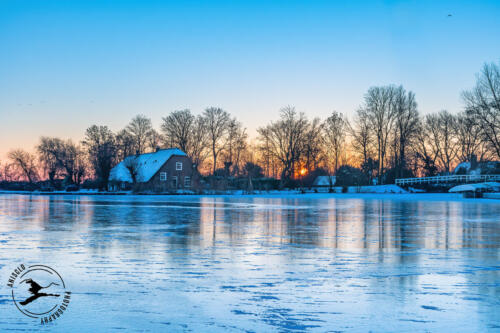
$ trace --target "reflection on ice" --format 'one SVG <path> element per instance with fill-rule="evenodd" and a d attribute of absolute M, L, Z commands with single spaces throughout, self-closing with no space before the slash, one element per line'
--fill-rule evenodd
<path fill-rule="evenodd" d="M 0 195 L 0 276 L 3 282 L 11 269 L 21 262 L 48 264 L 61 271 L 74 293 L 71 308 L 52 328 L 60 331 L 129 329 L 146 330 L 241 331 L 247 329 L 258 331 L 312 330 L 322 332 L 328 330 L 391 331 L 410 330 L 486 330 L 500 325 L 497 314 L 500 307 L 500 223 L 500 204 L 486 200 L 425 200 L 425 196 L 352 197 L 339 195 L 328 196 L 252 197 L 88 196 L 32 196 Z M 40 328 L 19 315 L 2 288 L 0 294 L 0 329 Z"/>

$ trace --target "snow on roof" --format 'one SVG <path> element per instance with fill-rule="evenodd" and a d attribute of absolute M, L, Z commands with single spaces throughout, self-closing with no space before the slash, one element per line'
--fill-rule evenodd
<path fill-rule="evenodd" d="M 313 186 L 327 186 L 334 185 L 336 181 L 336 176 L 317 176 L 313 183 Z"/>
<path fill-rule="evenodd" d="M 177 148 L 171 148 L 167 149 L 162 149 L 152 153 L 147 153 L 136 156 L 135 154 L 127 157 L 110 171 L 109 181 L 120 181 L 132 183 L 132 178 L 129 171 L 126 166 L 131 163 L 136 163 L 137 167 L 137 182 L 148 182 L 169 159 L 173 155 L 188 156 L 184 152 Z"/>
<path fill-rule="evenodd" d="M 471 163 L 469 162 L 462 162 L 458 164 L 454 170 L 455 175 L 460 169 L 465 169 L 466 173 L 471 167 Z"/>
<path fill-rule="evenodd" d="M 481 189 L 492 189 L 498 186 L 494 185 L 499 183 L 489 182 L 487 183 L 477 183 L 460 185 L 453 187 L 448 191 L 451 192 L 475 192 Z"/>
<path fill-rule="evenodd" d="M 494 190 L 499 189 L 500 189 L 500 183 L 498 182 L 484 182 L 483 184 L 487 185 L 489 187 L 493 188 Z"/>

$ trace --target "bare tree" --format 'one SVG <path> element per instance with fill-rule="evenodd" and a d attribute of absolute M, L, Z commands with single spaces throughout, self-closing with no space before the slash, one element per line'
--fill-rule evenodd
<path fill-rule="evenodd" d="M 437 159 L 441 165 L 441 170 L 445 172 L 450 172 L 452 164 L 457 156 L 458 152 L 458 145 L 454 131 L 456 127 L 456 121 L 455 116 L 444 110 L 436 114 L 428 114 L 425 119 L 426 133 L 429 139 L 428 143 Z"/>
<path fill-rule="evenodd" d="M 132 156 L 127 157 L 124 161 L 124 165 L 126 169 L 127 169 L 131 177 L 132 181 L 134 185 L 137 183 L 139 171 L 139 162 L 137 156 L 132 155 Z"/>
<path fill-rule="evenodd" d="M 370 88 L 365 96 L 365 108 L 370 125 L 373 129 L 375 140 L 375 146 L 377 151 L 378 165 L 378 170 L 377 174 L 378 178 L 378 183 L 382 184 L 382 177 L 384 170 L 384 163 L 386 158 L 388 141 L 394 125 L 395 117 L 394 103 L 393 102 L 395 94 L 395 86 L 384 86 L 382 87 L 374 87 Z"/>
<path fill-rule="evenodd" d="M 416 154 L 417 159 L 420 163 L 419 169 L 423 171 L 423 176 L 435 176 L 437 169 L 435 164 L 437 157 L 437 151 L 432 148 L 430 130 L 425 119 L 419 121 L 418 129 L 414 147 Z"/>
<path fill-rule="evenodd" d="M 404 177 L 403 173 L 407 168 L 407 161 L 406 154 L 409 147 L 416 136 L 419 122 L 419 117 L 414 93 L 410 91 L 407 93 L 403 87 L 399 86 L 394 92 L 395 95 L 393 100 L 395 116 L 394 147 L 394 163 L 396 173 L 396 177 Z"/>
<path fill-rule="evenodd" d="M 270 138 L 265 129 L 263 130 L 266 135 L 260 135 L 259 140 L 260 142 L 256 145 L 256 149 L 259 153 L 259 162 L 263 165 L 266 177 L 272 177 L 277 178 L 278 174 L 276 170 L 276 165 L 280 162 L 278 162 L 276 157 L 271 153 L 271 147 Z"/>
<path fill-rule="evenodd" d="M 281 109 L 281 115 L 280 120 L 258 129 L 259 139 L 261 146 L 271 158 L 276 158 L 281 164 L 281 172 L 280 183 L 282 187 L 285 180 L 289 179 L 293 176 L 294 166 L 299 160 L 303 151 L 305 135 L 310 124 L 303 113 L 297 113 L 295 108 L 289 106 Z"/>
<path fill-rule="evenodd" d="M 210 147 L 212 154 L 213 172 L 214 176 L 217 168 L 217 158 L 221 152 L 224 148 L 224 139 L 227 134 L 227 130 L 230 119 L 230 117 L 228 113 L 220 108 L 210 107 L 205 110 L 203 116 L 206 127 L 208 134 L 208 139 Z"/>
<path fill-rule="evenodd" d="M 345 147 L 345 141 L 348 127 L 349 127 L 347 120 L 342 113 L 334 111 L 325 121 L 323 126 L 324 132 L 324 136 L 326 145 L 326 149 L 333 162 L 331 168 L 334 174 L 338 169 L 341 152 Z"/>
<path fill-rule="evenodd" d="M 247 136 L 246 130 L 241 123 L 234 118 L 229 120 L 227 127 L 227 135 L 225 155 L 225 165 L 230 167 L 229 174 L 232 175 L 239 172 L 240 168 L 241 153 L 247 148 L 246 142 Z"/>
<path fill-rule="evenodd" d="M 123 160 L 128 156 L 132 155 L 136 153 L 136 151 L 134 151 L 134 140 L 131 134 L 124 129 L 117 133 L 115 137 L 117 153 L 117 160 L 119 161 Z"/>
<path fill-rule="evenodd" d="M 164 134 L 165 140 L 169 146 L 174 147 L 178 147 L 181 151 L 187 152 L 191 140 L 193 139 L 192 136 L 193 127 L 196 119 L 189 109 L 184 109 L 171 112 L 167 117 L 163 117 L 163 122 L 161 126 L 161 129 Z"/>
<path fill-rule="evenodd" d="M 189 109 L 175 111 L 163 118 L 163 122 L 161 128 L 164 134 L 163 138 L 167 146 L 173 147 L 177 147 L 186 153 L 197 167 L 201 166 L 206 159 L 208 154 L 208 130 L 206 118 L 202 116 L 194 116 Z"/>
<path fill-rule="evenodd" d="M 62 163 L 57 159 L 57 155 L 53 153 L 62 143 L 58 140 L 54 140 L 53 138 L 45 137 L 41 137 L 40 142 L 36 149 L 38 153 L 39 159 L 40 164 L 43 169 L 45 174 L 48 176 L 50 184 L 55 188 L 55 178 L 57 177 L 58 173 L 62 171 Z"/>
<path fill-rule="evenodd" d="M 116 152 L 115 137 L 111 130 L 106 126 L 101 126 L 93 125 L 87 129 L 85 133 L 85 138 L 82 142 L 83 147 L 85 147 L 86 152 L 94 173 L 99 183 L 99 188 L 103 190 L 107 188 L 107 184 L 110 172 L 116 160 Z"/>
<path fill-rule="evenodd" d="M 190 140 L 188 140 L 188 144 L 185 151 L 197 167 L 200 167 L 208 157 L 209 152 L 208 145 L 209 147 L 207 125 L 206 127 L 205 118 L 199 115 L 195 119 L 193 124 L 191 127 Z"/>
<path fill-rule="evenodd" d="M 13 166 L 12 163 L 4 163 L 1 167 L 2 180 L 5 181 L 10 182 L 15 180 L 15 171 Z"/>
<path fill-rule="evenodd" d="M 378 162 L 374 158 L 374 144 L 373 140 L 374 134 L 366 110 L 360 107 L 356 112 L 352 127 L 350 124 L 348 129 L 351 137 L 350 143 L 353 149 L 353 151 L 359 155 L 359 164 L 363 172 L 367 176 L 370 185 L 374 176 L 374 171 L 378 170 Z"/>
<path fill-rule="evenodd" d="M 458 158 L 460 162 L 471 161 L 476 157 L 481 161 L 488 157 L 488 151 L 486 143 L 481 136 L 481 128 L 470 113 L 462 112 L 456 116 L 455 128 L 454 130 L 456 134 L 459 148 L 458 153 Z"/>
<path fill-rule="evenodd" d="M 147 141 L 147 148 L 151 151 L 155 151 L 160 148 L 161 144 L 164 140 L 163 136 L 157 131 L 155 129 L 151 129 L 148 136 Z"/>
<path fill-rule="evenodd" d="M 67 181 L 72 183 L 80 184 L 85 174 L 86 168 L 83 152 L 79 146 L 74 144 L 71 140 L 62 140 L 57 138 L 41 137 L 40 143 L 37 147 L 37 151 L 48 161 L 54 164 L 56 169 L 64 173 Z"/>
<path fill-rule="evenodd" d="M 304 143 L 304 150 L 305 166 L 308 171 L 318 168 L 323 159 L 323 139 L 322 135 L 323 125 L 319 118 L 314 118 L 310 123 L 308 128 L 305 134 Z"/>
<path fill-rule="evenodd" d="M 132 119 L 130 123 L 126 126 L 125 130 L 130 136 L 133 139 L 134 147 L 139 154 L 146 152 L 147 144 L 148 140 L 151 135 L 152 127 L 151 119 L 150 119 L 143 115 L 138 115 Z"/>
<path fill-rule="evenodd" d="M 247 141 L 247 135 L 245 129 L 237 136 L 234 147 L 234 158 L 233 169 L 232 171 L 234 175 L 240 175 L 243 170 L 242 169 L 243 155 L 247 150 L 248 146 Z"/>
<path fill-rule="evenodd" d="M 353 126 L 349 126 L 349 131 L 352 137 L 351 143 L 353 147 L 355 152 L 359 153 L 361 157 L 361 165 L 367 162 L 368 158 L 372 157 L 372 146 L 373 146 L 371 138 L 372 136 L 372 132 L 367 113 L 365 109 L 361 108 L 356 111 Z"/>
<path fill-rule="evenodd" d="M 466 110 L 481 129 L 481 137 L 487 144 L 489 149 L 500 159 L 500 67 L 493 63 L 489 64 L 485 64 L 481 72 L 478 76 L 476 86 L 471 90 L 463 93 L 463 99 L 466 106 Z"/>
<path fill-rule="evenodd" d="M 37 172 L 36 159 L 34 155 L 24 150 L 20 149 L 11 150 L 8 154 L 9 158 L 12 162 L 13 167 L 24 176 L 24 177 L 30 184 L 37 180 L 38 177 Z"/>
<path fill-rule="evenodd" d="M 63 155 L 64 167 L 71 183 L 79 185 L 82 182 L 87 170 L 85 155 L 81 147 L 70 140 L 66 140 L 64 148 L 65 150 Z"/>

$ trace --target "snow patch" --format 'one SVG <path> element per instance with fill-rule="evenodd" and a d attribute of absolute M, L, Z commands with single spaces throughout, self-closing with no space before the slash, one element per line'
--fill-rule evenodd
<path fill-rule="evenodd" d="M 371 186 L 349 187 L 348 189 L 348 193 L 375 193 L 379 194 L 390 193 L 395 193 L 400 194 L 407 193 L 409 192 L 400 187 L 396 185 L 375 185 Z"/>

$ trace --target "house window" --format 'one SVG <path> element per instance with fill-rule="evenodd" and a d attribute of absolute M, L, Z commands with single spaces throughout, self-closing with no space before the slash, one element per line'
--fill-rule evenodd
<path fill-rule="evenodd" d="M 191 187 L 191 178 L 187 176 L 185 177 L 184 178 L 184 187 Z"/>
<path fill-rule="evenodd" d="M 177 176 L 173 176 L 172 179 L 172 186 L 173 188 L 177 188 L 178 181 L 178 177 Z"/>
<path fill-rule="evenodd" d="M 160 181 L 166 181 L 167 179 L 167 173 L 165 172 L 160 172 Z"/>
<path fill-rule="evenodd" d="M 176 170 L 178 171 L 182 170 L 182 162 L 176 162 Z"/>

